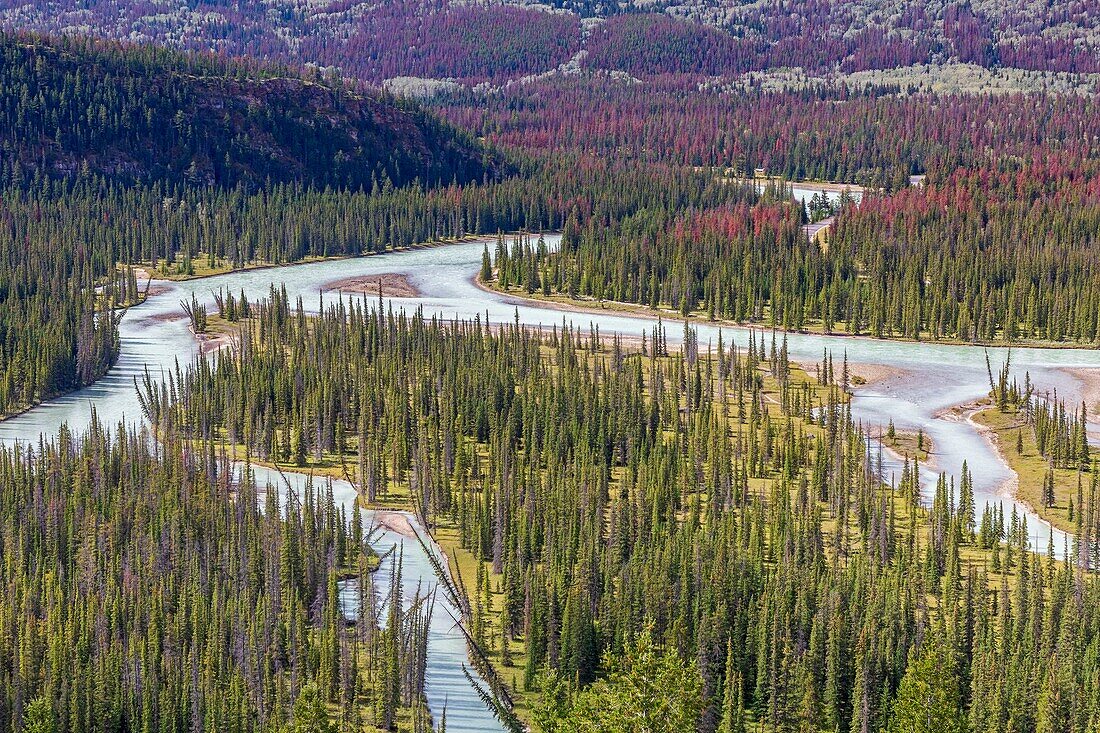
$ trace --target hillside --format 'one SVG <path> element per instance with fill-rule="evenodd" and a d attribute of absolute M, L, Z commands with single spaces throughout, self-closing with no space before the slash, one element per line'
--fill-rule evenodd
<path fill-rule="evenodd" d="M 0 165 L 6 178 L 16 165 L 23 170 L 42 167 L 51 174 L 74 174 L 85 171 L 124 181 L 257 186 L 269 182 L 370 189 L 376 181 L 403 185 L 418 179 L 426 185 L 482 179 L 487 172 L 482 150 L 475 142 L 416 107 L 283 74 L 264 66 L 255 71 L 227 62 L 176 53 L 73 40 L 51 42 L 32 36 L 0 36 Z"/>
<path fill-rule="evenodd" d="M 114 362 L 120 349 L 116 312 L 141 300 L 133 263 L 154 266 L 164 274 L 194 275 L 197 266 L 222 271 L 257 263 L 288 262 L 312 256 L 347 255 L 409 245 L 435 236 L 463 234 L 466 219 L 452 214 L 454 207 L 474 208 L 480 194 L 454 195 L 453 182 L 495 185 L 495 162 L 478 143 L 417 107 L 333 88 L 260 63 L 248 66 L 211 57 L 85 41 L 47 41 L 39 37 L 0 35 L 0 417 L 96 382 Z M 439 215 L 423 214 L 450 192 L 450 208 L 435 207 Z"/>
<path fill-rule="evenodd" d="M 315 3 L 275 0 L 253 3 L 191 2 L 170 7 L 150 2 L 60 0 L 48 4 L 0 0 L 0 19 L 14 27 L 61 33 L 94 33 L 100 36 L 305 64 L 339 67 L 344 74 L 377 83 L 404 76 L 498 83 L 551 71 L 571 61 L 570 68 L 643 74 L 682 73 L 727 75 L 793 66 L 826 75 L 930 65 L 1020 69 L 1041 72 L 1100 72 L 1100 17 L 1094 4 L 1081 0 L 1043 4 L 1028 0 L 939 2 L 931 0 L 817 0 L 795 3 L 779 0 L 739 3 L 693 0 L 670 2 L 559 0 L 501 5 L 402 0 L 386 3 L 349 0 Z"/>

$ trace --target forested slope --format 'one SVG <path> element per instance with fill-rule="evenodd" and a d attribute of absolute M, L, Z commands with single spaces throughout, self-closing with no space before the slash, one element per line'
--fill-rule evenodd
<path fill-rule="evenodd" d="M 270 182 L 295 182 L 316 187 L 369 188 L 376 182 L 403 185 L 419 179 L 423 186 L 480 179 L 494 173 L 494 166 L 474 141 L 415 107 L 293 76 L 268 66 L 250 69 L 208 56 L 184 55 L 148 48 L 126 48 L 83 40 L 48 41 L 32 36 L 0 36 L 0 168 L 5 178 L 29 168 L 52 174 L 95 173 L 126 181 L 258 186 Z"/>
<path fill-rule="evenodd" d="M 375 82 L 404 75 L 500 82 L 551 71 L 583 50 L 589 55 L 577 59 L 586 69 L 646 75 L 676 73 L 732 75 L 752 70 L 794 66 L 825 74 L 929 64 L 965 64 L 1047 71 L 1092 72 L 1100 70 L 1100 19 L 1093 5 L 1083 0 L 1042 4 L 1026 0 L 934 2 L 930 0 L 818 0 L 800 3 L 771 0 L 749 3 L 722 3 L 711 0 L 661 1 L 553 0 L 547 3 L 497 4 L 402 0 L 384 3 L 350 0 L 316 3 L 275 0 L 251 3 L 194 2 L 175 7 L 149 2 L 59 0 L 49 5 L 7 0 L 0 1 L 0 18 L 18 26 L 58 33 L 73 32 L 286 61 L 295 64 L 336 65 L 350 75 Z"/>

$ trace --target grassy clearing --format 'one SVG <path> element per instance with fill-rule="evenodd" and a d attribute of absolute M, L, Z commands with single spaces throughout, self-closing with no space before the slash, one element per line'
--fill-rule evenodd
<path fill-rule="evenodd" d="M 1078 501 L 1078 482 L 1086 483 L 1089 478 L 1075 469 L 1054 467 L 1054 505 L 1049 507 L 1043 505 L 1042 495 L 1043 483 L 1051 466 L 1047 458 L 1039 453 L 1033 432 L 1026 423 L 1023 414 L 1016 412 L 1003 413 L 993 405 L 977 411 L 972 418 L 975 422 L 989 430 L 988 434 L 1009 466 L 1018 476 L 1017 496 L 1043 518 L 1059 529 L 1072 532 L 1076 530 L 1076 523 L 1069 508 Z"/>

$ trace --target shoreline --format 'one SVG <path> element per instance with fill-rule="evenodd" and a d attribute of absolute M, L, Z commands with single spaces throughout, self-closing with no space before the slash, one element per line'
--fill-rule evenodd
<path fill-rule="evenodd" d="M 196 334 L 192 326 L 188 326 L 188 330 L 199 346 L 199 354 L 206 355 L 232 345 L 239 334 L 236 332 L 228 332 L 213 334 Z"/>
<path fill-rule="evenodd" d="M 849 363 L 849 375 L 853 390 L 859 390 L 869 388 L 889 381 L 894 379 L 903 378 L 911 374 L 911 370 L 892 365 L 872 363 Z"/>
<path fill-rule="evenodd" d="M 872 441 L 895 460 L 899 462 L 910 461 L 916 460 L 922 470 L 928 470 L 938 474 L 939 472 L 936 468 L 936 454 L 930 451 L 926 451 L 926 460 L 922 461 L 917 457 L 905 455 L 899 452 L 895 447 L 888 444 L 884 435 L 881 437 L 868 435 L 867 438 Z M 879 476 L 880 481 L 886 483 L 886 476 Z"/>
<path fill-rule="evenodd" d="M 1084 402 L 1088 413 L 1096 417 L 1100 417 L 1100 368 L 1078 367 L 1059 367 L 1057 368 L 1081 384 L 1079 392 L 1080 401 Z"/>
<path fill-rule="evenodd" d="M 927 340 L 898 337 L 876 337 L 865 334 L 856 334 L 810 330 L 792 330 L 760 323 L 731 321 L 726 319 L 708 319 L 704 317 L 685 317 L 673 310 L 662 308 L 654 309 L 639 304 L 612 300 L 588 301 L 556 296 L 538 296 L 500 290 L 481 281 L 476 271 L 468 280 L 483 292 L 514 299 L 513 304 L 533 303 L 558 311 L 606 315 L 609 311 L 644 318 L 659 318 L 680 323 L 699 322 L 725 327 L 796 335 L 861 340 L 873 342 L 989 349 L 1017 349 L 1098 351 L 1100 346 L 1066 342 L 1032 341 L 994 342 L 949 339 Z M 155 274 L 152 281 L 169 283 L 195 281 L 241 272 L 294 267 L 330 261 L 348 260 L 493 240 L 489 235 L 471 234 L 457 239 L 420 243 L 384 251 L 353 255 L 340 255 L 278 264 L 268 263 L 201 275 L 165 278 Z M 1075 373 L 1088 368 L 1072 367 L 1063 370 L 1089 386 L 1088 394 L 1095 397 L 1095 411 L 1100 416 L 1100 369 L 1095 384 Z M 383 273 L 379 275 L 361 276 L 366 278 L 400 275 L 396 273 Z M 383 297 L 419 297 L 419 290 L 416 296 L 387 296 L 383 291 Z M 322 292 L 336 290 L 326 284 Z M 364 295 L 377 295 L 375 291 L 364 293 Z"/>
<path fill-rule="evenodd" d="M 602 315 L 610 313 L 669 321 L 703 323 L 716 326 L 794 335 L 871 341 L 869 342 L 988 349 L 1031 349 L 1052 351 L 1067 350 L 1094 351 L 1100 350 L 1099 346 L 1064 342 L 1034 341 L 992 342 L 951 339 L 928 340 L 897 337 L 886 337 L 880 338 L 865 334 L 854 334 L 839 332 L 827 333 L 815 330 L 791 330 L 762 323 L 740 322 L 717 318 L 684 316 L 676 311 L 662 307 L 655 309 L 640 304 L 610 300 L 603 301 L 571 299 L 566 296 L 545 296 L 500 290 L 481 281 L 477 273 L 469 280 L 481 290 L 523 303 L 536 303 L 542 307 L 567 312 L 579 312 Z M 1100 402 L 1100 383 L 1097 387 L 1097 401 Z"/>
<path fill-rule="evenodd" d="M 271 269 L 286 268 L 332 261 L 349 260 L 420 250 L 481 241 L 489 241 L 488 235 L 479 235 L 470 234 L 451 240 L 437 240 L 388 249 L 382 252 L 369 252 L 351 255 L 315 256 L 292 262 L 247 264 L 243 267 L 227 269 L 222 271 L 184 276 L 164 276 L 158 273 L 152 276 L 152 281 L 173 283 L 198 281 L 237 273 L 263 271 Z M 149 270 L 145 269 L 149 263 L 142 262 L 133 266 L 148 274 Z"/>
<path fill-rule="evenodd" d="M 756 176 L 749 178 L 733 179 L 745 182 L 753 182 L 766 184 L 781 184 L 808 191 L 834 193 L 838 194 L 847 191 L 854 194 L 864 195 L 870 188 L 861 185 L 838 182 L 805 180 L 793 181 L 774 176 Z"/>
<path fill-rule="evenodd" d="M 862 195 L 867 191 L 880 190 L 858 184 L 830 181 L 808 180 L 791 180 L 775 175 L 731 175 L 732 169 L 728 166 L 701 166 L 694 166 L 695 172 L 704 172 L 711 171 L 719 174 L 719 180 L 744 184 L 753 183 L 768 185 L 773 183 L 786 185 L 796 188 L 812 191 L 822 191 L 832 193 L 839 193 L 845 190 Z"/>
<path fill-rule="evenodd" d="M 974 429 L 992 449 L 1012 474 L 1012 478 L 1007 479 L 998 486 L 998 493 L 1006 495 L 1013 500 L 1020 503 L 1041 520 L 1057 529 L 1061 529 L 1039 511 L 1026 498 L 1022 497 L 1019 490 L 1020 482 L 1019 474 L 1012 466 L 1008 460 L 1007 455 L 995 430 L 988 426 L 974 420 L 975 415 L 992 406 L 972 403 L 966 403 L 963 420 Z"/>
<path fill-rule="evenodd" d="M 373 509 L 368 507 L 364 507 L 365 511 L 370 511 L 375 524 L 381 529 L 392 532 L 406 539 L 415 540 L 416 533 L 408 516 L 405 512 L 386 508 Z M 356 488 L 356 501 L 359 501 L 359 495 L 358 488 Z"/>
<path fill-rule="evenodd" d="M 1020 491 L 1020 475 L 1008 459 L 1008 455 L 999 435 L 995 429 L 973 419 L 977 414 L 996 407 L 991 404 L 987 405 L 972 402 L 963 404 L 964 410 L 960 417 L 973 428 L 992 449 L 1000 461 L 1011 471 L 1012 477 L 1002 482 L 997 488 L 997 493 L 1019 504 L 1039 519 L 1043 525 L 1072 537 L 1076 530 L 1062 526 L 1060 517 L 1052 517 L 1039 510 L 1033 502 Z M 1039 552 L 1039 548 L 1031 548 L 1035 552 Z"/>

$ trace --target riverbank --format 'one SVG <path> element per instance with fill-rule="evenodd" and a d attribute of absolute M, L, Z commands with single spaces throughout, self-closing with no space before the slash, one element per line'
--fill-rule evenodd
<path fill-rule="evenodd" d="M 166 284 L 168 281 L 160 277 L 157 273 L 149 271 L 143 266 L 139 266 L 134 267 L 134 274 L 144 298 L 151 297 L 162 294 L 170 289 L 170 285 Z M 141 288 L 141 283 L 145 283 L 145 288 Z"/>
<path fill-rule="evenodd" d="M 558 310 L 599 314 L 615 313 L 667 320 L 699 322 L 714 326 L 758 330 L 795 335 L 812 335 L 832 338 L 908 344 L 925 344 L 977 348 L 1028 348 L 1052 350 L 1097 350 L 1097 344 L 1088 344 L 1039 340 L 985 341 L 968 341 L 950 338 L 933 338 L 927 332 L 917 339 L 894 335 L 878 337 L 867 334 L 856 334 L 834 330 L 826 331 L 819 322 L 802 329 L 790 329 L 757 321 L 738 321 L 714 317 L 705 312 L 696 310 L 686 316 L 677 310 L 662 306 L 655 307 L 628 302 L 577 297 L 558 294 L 529 293 L 522 289 L 513 287 L 503 290 L 485 283 L 475 274 L 473 282 L 479 289 L 519 300 L 537 303 L 541 306 Z M 1100 403 L 1100 382 L 1096 391 L 1097 402 Z M 843 327 L 845 322 L 837 322 L 837 327 Z"/>
<path fill-rule="evenodd" d="M 762 175 L 758 174 L 751 177 L 740 175 L 729 175 L 734 171 L 730 168 L 697 166 L 695 170 L 699 172 L 712 171 L 718 174 L 718 180 L 726 182 L 743 184 L 752 183 L 763 186 L 771 184 L 782 185 L 801 190 L 837 194 L 847 191 L 852 194 L 861 196 L 867 191 L 872 189 L 857 184 L 827 181 L 802 180 L 792 181 L 776 176 Z"/>
<path fill-rule="evenodd" d="M 903 368 L 882 364 L 849 364 L 849 379 L 853 388 L 860 389 L 883 385 L 894 380 L 905 378 L 911 373 Z M 803 368 L 809 372 L 813 370 L 803 364 Z M 840 367 L 834 363 L 834 368 Z"/>
<path fill-rule="evenodd" d="M 1053 506 L 1044 507 L 1042 494 L 1044 482 L 1051 467 L 1049 461 L 1039 453 L 1033 432 L 1028 426 L 1023 416 L 1019 412 L 1004 413 L 988 400 L 966 406 L 965 419 L 986 438 L 1016 477 L 1004 487 L 1005 492 L 1015 497 L 1040 517 L 1063 531 L 1072 532 L 1076 530 L 1076 519 L 1071 506 L 1077 504 L 1078 479 L 1087 483 L 1088 477 L 1081 478 L 1079 471 L 1066 468 L 1053 468 L 1055 500 Z"/>
<path fill-rule="evenodd" d="M 236 343 L 239 339 L 241 328 L 245 325 L 241 322 L 232 323 L 216 314 L 208 314 L 206 321 L 206 329 L 202 332 L 196 332 L 193 325 L 189 325 L 188 330 L 198 342 L 200 353 L 205 355 Z M 181 315 L 179 320 L 187 319 L 185 315 Z"/>
<path fill-rule="evenodd" d="M 1079 392 L 1079 400 L 1085 403 L 1088 413 L 1094 416 L 1100 416 L 1100 369 L 1093 369 L 1069 367 L 1062 370 L 1081 385 Z"/>
<path fill-rule="evenodd" d="M 154 272 L 153 279 L 174 282 L 183 282 L 204 279 L 237 272 L 249 272 L 311 264 L 319 262 L 346 260 L 439 247 L 455 244 L 485 240 L 487 235 L 476 235 L 470 234 L 460 238 L 436 240 L 387 249 L 382 252 L 366 252 L 350 255 L 308 256 L 296 261 L 275 263 L 259 261 L 246 264 L 242 267 L 218 266 L 211 268 L 208 264 L 205 253 L 197 253 L 192 260 L 193 273 L 165 272 L 148 262 L 138 265 L 139 271 L 148 277 L 150 272 Z"/>
<path fill-rule="evenodd" d="M 882 446 L 896 458 L 900 460 L 911 460 L 915 459 L 925 465 L 935 454 L 935 449 L 931 439 L 919 431 L 901 430 L 895 430 L 894 438 L 889 437 L 883 430 L 881 437 L 873 436 Z"/>

